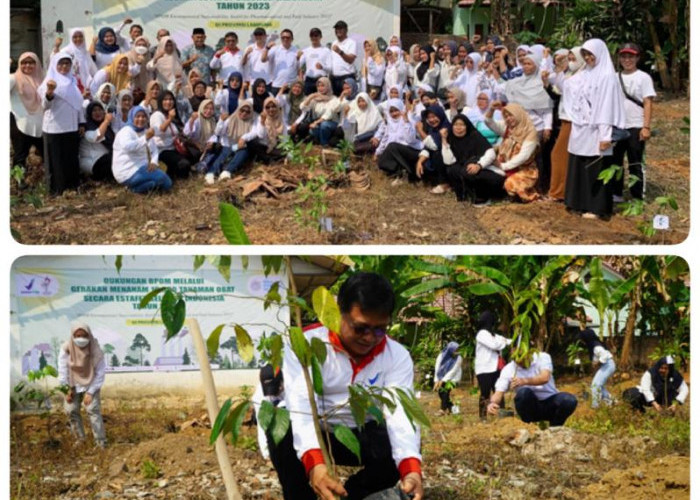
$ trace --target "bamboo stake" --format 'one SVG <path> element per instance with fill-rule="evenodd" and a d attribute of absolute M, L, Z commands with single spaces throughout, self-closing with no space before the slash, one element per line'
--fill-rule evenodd
<path fill-rule="evenodd" d="M 218 402 L 212 373 L 208 357 L 207 350 L 197 319 L 187 319 L 186 324 L 192 338 L 198 361 L 205 391 L 205 395 L 210 421 L 215 422 L 220 409 Z M 215 443 L 215 447 L 217 458 L 222 474 L 227 494 L 228 500 L 242 500 L 232 469 L 223 435 L 219 435 Z"/>

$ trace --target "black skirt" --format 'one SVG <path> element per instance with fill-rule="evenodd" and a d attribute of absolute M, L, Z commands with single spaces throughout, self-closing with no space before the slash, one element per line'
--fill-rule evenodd
<path fill-rule="evenodd" d="M 74 189 L 78 187 L 80 179 L 79 176 L 79 158 L 78 154 L 79 150 L 80 136 L 78 131 L 56 134 L 44 133 L 43 135 L 46 154 L 45 163 L 47 166 L 46 171 L 46 182 L 50 193 L 54 195 L 59 195 L 68 189 Z"/>
<path fill-rule="evenodd" d="M 602 217 L 610 216 L 613 210 L 612 189 L 612 183 L 605 184 L 597 178 L 601 172 L 612 165 L 613 156 L 601 157 L 588 157 L 569 154 L 569 158 L 565 194 L 565 203 L 568 208 L 578 211 L 592 213 Z"/>
<path fill-rule="evenodd" d="M 408 177 L 412 180 L 417 179 L 416 172 L 416 165 L 420 151 L 399 143 L 390 143 L 378 158 L 378 167 L 388 175 L 393 176 L 399 176 L 404 172 L 408 172 Z"/>

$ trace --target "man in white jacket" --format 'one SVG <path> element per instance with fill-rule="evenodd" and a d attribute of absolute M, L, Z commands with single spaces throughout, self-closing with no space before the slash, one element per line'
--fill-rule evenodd
<path fill-rule="evenodd" d="M 327 358 L 321 367 L 324 395 L 315 397 L 319 413 L 328 415 L 327 423 L 331 426 L 341 424 L 351 427 L 360 444 L 362 469 L 352 476 L 343 484 L 331 476 L 324 462 L 313 424 L 307 390 L 300 363 L 289 346 L 284 350 L 283 375 L 285 383 L 285 404 L 290 413 L 291 427 L 278 446 L 270 445 L 270 457 L 277 471 L 286 500 L 334 499 L 336 494 L 352 499 L 362 499 L 371 494 L 394 486 L 400 480 L 400 488 L 417 500 L 423 499 L 419 427 L 414 428 L 400 405 L 392 412 L 386 408 L 382 409 L 385 423 L 378 423 L 370 414 L 362 427 L 357 428 L 348 404 L 350 384 L 359 384 L 367 387 L 400 388 L 407 391 L 413 391 L 413 364 L 407 349 L 386 335 L 395 305 L 394 292 L 389 282 L 381 276 L 370 273 L 358 273 L 347 279 L 340 289 L 337 301 L 341 312 L 341 330 L 335 333 L 320 325 L 313 325 L 304 331 L 308 339 L 315 337 L 327 344 Z M 324 436 L 336 463 L 342 465 L 360 465 L 354 455 L 329 432 Z"/>

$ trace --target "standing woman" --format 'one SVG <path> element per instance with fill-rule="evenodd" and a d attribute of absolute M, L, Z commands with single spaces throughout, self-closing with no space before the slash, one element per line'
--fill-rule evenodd
<path fill-rule="evenodd" d="M 450 414 L 454 406 L 450 398 L 450 393 L 453 387 L 462 380 L 462 357 L 456 352 L 460 345 L 456 342 L 449 342 L 436 359 L 433 390 L 437 390 L 441 401 L 441 413 Z"/>
<path fill-rule="evenodd" d="M 494 332 L 496 322 L 495 317 L 492 312 L 487 310 L 481 313 L 477 326 L 477 331 L 475 353 L 475 372 L 480 390 L 479 407 L 479 415 L 482 420 L 485 420 L 487 407 L 491 394 L 494 390 L 495 384 L 500 375 L 499 362 L 500 351 L 510 344 L 513 341 L 495 333 Z"/>
<path fill-rule="evenodd" d="M 165 89 L 183 74 L 183 69 L 179 58 L 176 43 L 168 36 L 163 36 L 160 40 L 156 51 L 153 58 L 147 64 L 147 69 L 154 72 L 155 79 L 159 82 L 161 89 Z"/>
<path fill-rule="evenodd" d="M 384 77 L 384 91 L 387 99 L 389 96 L 389 92 L 392 87 L 398 87 L 401 95 L 406 87 L 407 83 L 408 68 L 401 54 L 401 49 L 396 46 L 389 46 L 386 51 L 386 61 L 387 59 L 386 69 Z"/>
<path fill-rule="evenodd" d="M 111 168 L 112 164 L 112 153 L 115 134 L 112 125 L 115 115 L 105 110 L 101 103 L 94 101 L 87 106 L 85 132 L 80 141 L 79 157 L 81 171 L 85 174 L 89 175 L 95 180 L 113 179 Z"/>
<path fill-rule="evenodd" d="M 582 54 L 587 66 L 581 73 L 581 81 L 572 91 L 571 98 L 565 101 L 566 111 L 572 121 L 572 128 L 568 146 L 569 160 L 566 184 L 565 201 L 567 208 L 581 212 L 584 218 L 595 219 L 611 215 L 613 210 L 612 183 L 605 184 L 598 178 L 601 171 L 612 165 L 613 157 L 612 136 L 614 127 L 625 129 L 624 99 L 621 87 L 605 42 L 599 39 L 590 39 L 582 47 Z"/>
<path fill-rule="evenodd" d="M 134 100 L 132 92 L 126 89 L 118 93 L 117 97 L 116 110 L 115 116 L 112 125 L 113 130 L 117 133 L 125 126 L 128 120 L 129 111 L 134 106 Z"/>
<path fill-rule="evenodd" d="M 606 348 L 592 329 L 588 328 L 579 333 L 579 338 L 585 345 L 589 353 L 593 366 L 600 364 L 600 367 L 593 378 L 591 386 L 592 399 L 591 400 L 591 408 L 597 409 L 600 403 L 601 398 L 607 405 L 612 404 L 613 398 L 605 386 L 610 376 L 615 372 L 616 366 L 612 354 Z"/>
<path fill-rule="evenodd" d="M 362 70 L 362 75 L 366 81 L 366 91 L 373 100 L 377 100 L 381 97 L 384 80 L 384 76 L 387 65 L 381 52 L 375 40 L 371 39 L 366 42 L 369 49 L 366 55 Z"/>
<path fill-rule="evenodd" d="M 72 71 L 78 82 L 78 86 L 82 90 L 87 87 L 93 76 L 97 73 L 98 69 L 85 43 L 84 29 L 80 28 L 72 28 L 69 35 L 70 39 L 69 44 L 62 50 L 59 49 L 62 42 L 62 38 L 57 38 L 54 47 L 54 55 L 60 51 L 65 52 L 71 55 L 73 59 Z"/>
<path fill-rule="evenodd" d="M 131 88 L 131 82 L 132 76 L 137 75 L 141 68 L 137 64 L 130 68 L 129 59 L 126 53 L 115 57 L 112 62 L 97 72 L 90 83 L 90 89 L 93 96 L 97 97 L 97 91 L 99 87 L 105 83 L 110 83 L 115 87 L 114 95 L 122 90 Z"/>
<path fill-rule="evenodd" d="M 71 339 L 62 345 L 58 360 L 59 384 L 69 386 L 69 392 L 65 395 L 64 410 L 69 419 L 72 434 L 81 442 L 85 440 L 85 434 L 81 414 L 81 404 L 85 405 L 87 414 L 89 418 L 96 446 L 106 448 L 106 435 L 101 410 L 100 390 L 104 382 L 106 365 L 103 352 L 88 325 L 80 322 L 74 322 L 71 326 Z"/>
<path fill-rule="evenodd" d="M 436 53 L 432 46 L 427 45 L 427 46 L 420 48 L 420 63 L 415 68 L 415 73 L 413 83 L 414 87 L 417 87 L 422 84 L 428 85 L 434 93 L 437 91 L 437 85 L 440 72 L 440 64 L 436 60 Z"/>
<path fill-rule="evenodd" d="M 158 108 L 158 99 L 162 91 L 165 90 L 157 80 L 153 80 L 148 83 L 146 90 L 146 93 L 144 98 L 140 105 L 150 114 L 154 113 Z"/>
<path fill-rule="evenodd" d="M 79 164 L 78 155 L 80 139 L 79 129 L 83 126 L 85 119 L 83 108 L 83 97 L 77 85 L 77 81 L 71 71 L 72 60 L 69 54 L 60 52 L 52 57 L 47 75 L 38 90 L 44 112 L 42 126 L 46 156 L 45 160 L 48 191 L 57 196 L 67 189 L 77 188 L 79 182 Z"/>
<path fill-rule="evenodd" d="M 267 89 L 267 84 L 265 78 L 259 78 L 254 81 L 252 88 L 253 109 L 255 113 L 260 114 L 264 111 L 264 104 L 267 98 L 273 96 Z"/>
<path fill-rule="evenodd" d="M 150 125 L 155 131 L 154 139 L 159 151 L 159 158 L 167 167 L 167 174 L 171 179 L 188 177 L 192 159 L 188 152 L 184 154 L 178 152 L 175 141 L 184 130 L 184 124 L 177 113 L 175 95 L 167 90 L 158 97 L 158 109 L 150 116 Z"/>
<path fill-rule="evenodd" d="M 118 44 L 118 40 L 115 31 L 110 27 L 105 27 L 100 29 L 91 49 L 91 53 L 94 55 L 96 64 L 98 69 L 103 68 L 111 63 L 114 58 L 120 53 L 123 52 Z"/>
<path fill-rule="evenodd" d="M 17 71 L 10 75 L 10 131 L 13 150 L 12 166 L 19 165 L 25 168 L 25 163 L 32 145 L 35 147 L 37 155 L 44 157 L 42 135 L 42 122 L 43 114 L 42 103 L 37 91 L 42 82 L 43 72 L 41 64 L 36 54 L 29 52 L 25 52 L 19 58 L 19 63 Z"/>
<path fill-rule="evenodd" d="M 152 72 L 148 68 L 148 63 L 150 60 L 150 41 L 145 37 L 139 36 L 134 41 L 130 50 L 127 54 L 130 66 L 138 65 L 138 73 L 132 75 L 132 87 L 134 95 L 135 104 L 139 104 L 144 97 L 148 84 L 153 78 Z"/>

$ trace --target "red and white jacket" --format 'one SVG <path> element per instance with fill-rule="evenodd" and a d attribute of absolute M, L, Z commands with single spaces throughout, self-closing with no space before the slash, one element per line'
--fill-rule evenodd
<path fill-rule="evenodd" d="M 393 339 L 386 337 L 364 358 L 358 364 L 344 351 L 338 335 L 318 323 L 305 329 L 306 338 L 310 341 L 315 336 L 327 344 L 327 358 L 322 367 L 322 373 L 324 392 L 323 396 L 315 395 L 318 411 L 322 414 L 340 405 L 347 405 L 329 419 L 330 424 L 341 424 L 356 428 L 348 403 L 349 395 L 348 387 L 352 384 L 389 388 L 394 387 L 413 392 L 413 362 L 407 350 Z M 313 467 L 324 462 L 314 428 L 307 390 L 301 365 L 288 344 L 284 350 L 283 373 L 285 384 L 285 404 L 290 413 L 294 447 L 308 474 Z M 387 408 L 382 408 L 392 449 L 392 455 L 402 478 L 410 472 L 421 473 L 420 430 L 416 423 L 415 431 L 399 403 L 392 415 Z M 373 418 L 368 415 L 367 422 Z"/>

